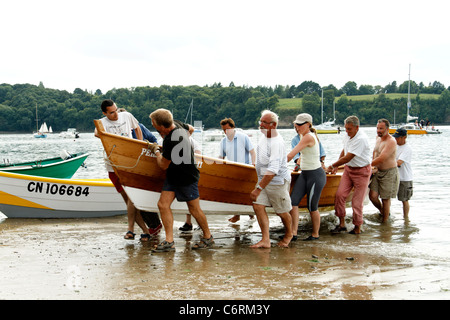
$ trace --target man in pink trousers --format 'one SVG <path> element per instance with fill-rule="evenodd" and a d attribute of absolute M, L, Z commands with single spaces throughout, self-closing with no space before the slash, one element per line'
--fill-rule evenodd
<path fill-rule="evenodd" d="M 359 129 L 359 119 L 355 116 L 349 116 L 345 121 L 345 127 L 347 135 L 344 136 L 343 141 L 344 146 L 342 151 L 338 160 L 327 168 L 327 172 L 336 173 L 339 166 L 345 164 L 344 171 L 335 198 L 335 213 L 338 218 L 340 223 L 330 232 L 337 233 L 347 231 L 345 223 L 346 207 L 345 209 L 346 200 L 352 189 L 355 188 L 352 199 L 353 219 L 354 229 L 348 233 L 357 234 L 361 233 L 361 226 L 363 223 L 363 203 L 367 190 L 372 170 L 370 164 L 372 159 L 367 135 Z"/>

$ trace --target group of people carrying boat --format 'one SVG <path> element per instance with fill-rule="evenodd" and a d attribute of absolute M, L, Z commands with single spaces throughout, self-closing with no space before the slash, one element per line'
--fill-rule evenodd
<path fill-rule="evenodd" d="M 225 119 L 220 123 L 226 135 L 221 143 L 221 157 L 254 165 L 259 180 L 249 196 L 253 202 L 253 209 L 261 229 L 262 240 L 250 247 L 257 248 L 269 248 L 271 244 L 269 233 L 269 220 L 265 207 L 272 207 L 275 213 L 280 217 L 285 229 L 285 234 L 280 239 L 278 246 L 287 248 L 291 241 L 297 240 L 297 231 L 299 219 L 298 204 L 305 195 L 312 222 L 312 233 L 305 241 L 319 240 L 320 218 L 318 207 L 322 190 L 326 183 L 326 173 L 336 174 L 338 166 L 346 165 L 335 197 L 335 213 L 340 223 L 330 232 L 339 233 L 347 231 L 345 221 L 345 206 L 348 195 L 353 190 L 352 204 L 354 229 L 348 233 L 355 234 L 361 233 L 363 202 L 369 185 L 369 199 L 380 211 L 383 223 L 389 218 L 390 199 L 396 197 L 399 186 L 399 178 L 398 167 L 410 171 L 410 153 L 398 163 L 396 157 L 397 143 L 405 145 L 406 133 L 405 129 L 399 129 L 393 136 L 389 136 L 389 122 L 383 118 L 379 120 L 377 126 L 377 139 L 372 156 L 367 135 L 359 129 L 359 119 L 355 116 L 348 117 L 345 121 L 346 134 L 343 140 L 343 147 L 338 160 L 326 167 L 323 161 L 323 149 L 314 128 L 311 115 L 304 113 L 298 115 L 293 123 L 297 134 L 296 143 L 288 154 L 283 139 L 277 130 L 278 122 L 278 115 L 266 109 L 261 115 L 259 122 L 259 128 L 262 134 L 255 151 L 247 135 L 236 131 L 233 119 Z M 158 203 L 158 207 L 165 232 L 166 239 L 153 248 L 153 252 L 166 252 L 175 250 L 173 231 L 173 215 L 170 207 L 175 198 L 181 202 L 186 202 L 189 212 L 196 220 L 203 233 L 202 238 L 191 249 L 209 248 L 215 244 L 206 217 L 201 208 L 198 186 L 200 174 L 194 160 L 194 149 L 190 137 L 194 130 L 192 126 L 173 119 L 172 113 L 165 109 L 159 109 L 149 114 L 153 126 L 163 138 L 162 150 L 158 144 L 149 144 L 149 150 L 155 154 L 158 166 L 167 173 Z M 142 131 L 137 120 L 129 112 L 120 112 L 113 100 L 105 100 L 102 104 L 102 111 L 105 117 L 101 119 L 106 132 L 132 137 L 132 131 L 136 130 L 136 139 L 143 139 Z M 141 241 L 146 241 L 162 229 L 157 213 L 153 213 L 152 227 L 147 227 L 142 217 L 128 198 L 112 168 L 107 168 L 110 178 L 127 203 L 129 228 L 125 238 L 134 238 L 134 220 L 142 229 Z M 288 162 L 295 159 L 302 171 L 290 193 L 291 173 L 288 167 Z M 412 194 L 412 181 L 402 188 L 407 190 L 399 199 L 406 206 Z"/>

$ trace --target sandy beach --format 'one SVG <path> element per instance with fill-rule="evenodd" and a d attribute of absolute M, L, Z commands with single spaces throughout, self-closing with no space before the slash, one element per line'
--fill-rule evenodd
<path fill-rule="evenodd" d="M 57 220 L 53 219 L 5 219 L 0 224 L 0 246 L 1 250 L 0 269 L 0 299 L 55 299 L 59 300 L 88 299 L 202 300 L 239 299 L 263 300 L 334 299 L 450 299 L 450 261 L 427 257 L 418 258 L 406 252 L 397 255 L 394 250 L 386 250 L 380 241 L 380 250 L 374 250 L 372 242 L 379 234 L 343 235 L 332 235 L 327 231 L 333 217 L 323 217 L 320 240 L 312 242 L 295 241 L 286 249 L 276 247 L 278 236 L 282 234 L 281 224 L 278 217 L 271 217 L 271 232 L 273 247 L 269 249 L 250 249 L 249 245 L 258 241 L 260 236 L 258 224 L 244 215 L 238 224 L 229 224 L 226 216 L 208 216 L 209 223 L 216 240 L 215 248 L 209 250 L 195 251 L 191 249 L 192 244 L 200 238 L 200 231 L 184 234 L 177 230 L 184 222 L 184 217 L 180 215 L 175 220 L 176 253 L 152 253 L 150 248 L 164 237 L 164 233 L 148 243 L 141 243 L 138 236 L 132 241 L 122 239 L 126 229 L 126 217 Z M 299 237 L 308 236 L 309 228 L 307 220 Z"/>

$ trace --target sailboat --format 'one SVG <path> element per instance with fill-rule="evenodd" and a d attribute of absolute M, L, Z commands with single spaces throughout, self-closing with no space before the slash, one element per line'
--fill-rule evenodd
<path fill-rule="evenodd" d="M 193 138 L 200 142 L 203 140 L 203 128 L 202 123 L 203 122 L 195 120 L 193 123 L 193 107 L 194 107 L 193 103 L 193 99 L 192 99 L 184 122 L 189 124 L 194 127 L 194 129 Z M 188 121 L 189 113 L 190 115 L 190 122 L 186 122 Z"/>
<path fill-rule="evenodd" d="M 441 131 L 437 130 L 428 130 L 421 127 L 417 124 L 409 121 L 413 121 L 418 119 L 418 117 L 410 115 L 411 104 L 410 95 L 410 76 L 411 64 L 409 64 L 408 85 L 408 93 L 407 110 L 406 123 L 397 125 L 390 126 L 389 133 L 391 134 L 395 133 L 397 129 L 402 128 L 406 129 L 408 135 L 411 134 L 421 135 L 426 134 L 438 134 L 442 133 Z"/>
<path fill-rule="evenodd" d="M 39 132 L 44 133 L 44 134 L 47 133 L 53 133 L 52 127 L 51 126 L 47 127 L 47 125 L 45 121 L 41 126 L 39 130 Z"/>
<path fill-rule="evenodd" d="M 331 121 L 324 122 L 323 119 L 323 88 L 322 90 L 322 94 L 321 101 L 322 99 L 321 106 L 321 119 L 322 123 L 319 125 L 313 127 L 316 129 L 317 134 L 324 134 L 339 133 L 339 129 L 335 127 L 334 128 L 335 120 L 335 104 L 333 100 L 333 111 L 334 119 Z"/>
<path fill-rule="evenodd" d="M 36 133 L 34 133 L 34 137 L 37 138 L 45 138 L 48 136 L 43 132 L 39 130 L 41 129 L 38 129 L 38 121 L 39 123 L 38 116 L 38 111 L 37 102 L 36 104 Z"/>

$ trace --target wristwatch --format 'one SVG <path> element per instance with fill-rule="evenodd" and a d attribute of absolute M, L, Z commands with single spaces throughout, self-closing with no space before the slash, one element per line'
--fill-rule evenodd
<path fill-rule="evenodd" d="M 256 188 L 260 190 L 264 190 L 263 189 L 258 183 L 256 187 Z"/>

